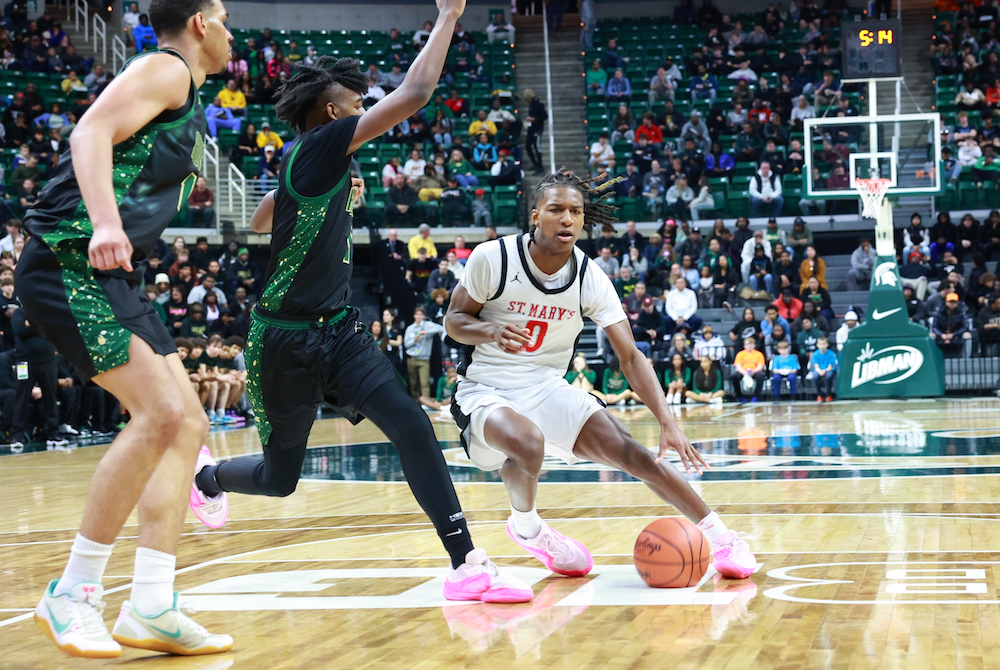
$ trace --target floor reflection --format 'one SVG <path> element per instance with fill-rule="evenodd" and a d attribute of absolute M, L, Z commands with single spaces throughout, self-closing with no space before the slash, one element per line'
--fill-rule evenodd
<path fill-rule="evenodd" d="M 832 426 L 819 422 L 813 426 L 817 433 L 809 435 L 795 434 L 790 426 L 772 426 L 770 431 L 755 425 L 746 425 L 738 429 L 736 438 L 697 441 L 696 445 L 713 469 L 690 478 L 705 481 L 760 479 L 908 476 L 954 474 L 958 469 L 965 473 L 1000 473 L 1000 458 L 977 458 L 1000 456 L 1000 432 L 899 430 L 901 423 L 884 421 L 859 423 L 855 426 L 863 432 L 850 433 L 836 432 Z M 358 445 L 317 447 L 309 449 L 303 469 L 303 478 L 345 481 L 404 481 L 396 450 L 388 443 L 367 443 Z M 595 482 L 636 481 L 626 475 L 592 463 L 582 463 L 569 466 L 554 458 L 546 458 L 540 480 L 547 482 Z M 482 472 L 471 465 L 457 442 L 442 442 L 452 477 L 457 482 L 500 482 L 499 472 Z"/>

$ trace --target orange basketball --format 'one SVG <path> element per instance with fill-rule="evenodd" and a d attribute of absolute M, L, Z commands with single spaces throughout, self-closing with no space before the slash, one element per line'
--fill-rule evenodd
<path fill-rule="evenodd" d="M 710 558 L 710 549 L 708 541 L 697 527 L 685 519 L 667 518 L 654 521 L 641 532 L 636 541 L 634 549 L 634 562 L 639 574 L 648 585 L 658 588 L 682 588 L 696 585 L 708 569 Z"/>

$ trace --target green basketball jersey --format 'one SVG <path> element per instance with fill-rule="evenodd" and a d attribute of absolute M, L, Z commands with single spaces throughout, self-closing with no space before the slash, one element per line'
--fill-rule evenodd
<path fill-rule="evenodd" d="M 197 88 L 192 80 L 188 100 L 182 109 L 165 111 L 130 138 L 113 148 L 113 185 L 124 229 L 134 249 L 133 263 L 145 259 L 164 230 L 176 216 L 193 189 L 203 160 L 207 124 L 197 94 Z M 56 253 L 85 253 L 93 228 L 77 180 L 71 152 L 67 151 L 40 195 L 38 204 L 26 213 L 24 226 L 31 235 L 40 237 Z M 152 53 L 167 53 L 183 60 L 175 51 L 145 52 L 130 60 L 123 68 Z M 105 274 L 128 277 L 124 270 L 118 269 Z"/>

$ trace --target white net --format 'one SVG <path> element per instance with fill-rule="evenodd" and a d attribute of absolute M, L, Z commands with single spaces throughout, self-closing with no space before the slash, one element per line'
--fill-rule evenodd
<path fill-rule="evenodd" d="M 873 177 L 866 179 L 859 178 L 855 180 L 855 187 L 858 191 L 863 203 L 862 216 L 865 218 L 877 219 L 885 193 L 892 184 L 892 180 L 884 178 Z"/>

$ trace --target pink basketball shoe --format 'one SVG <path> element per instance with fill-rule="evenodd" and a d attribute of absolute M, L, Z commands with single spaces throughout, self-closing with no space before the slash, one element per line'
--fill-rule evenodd
<path fill-rule="evenodd" d="M 228 498 L 225 492 L 213 497 L 209 497 L 199 490 L 196 484 L 192 481 L 189 504 L 196 517 L 208 528 L 215 529 L 222 527 L 227 522 L 229 511 Z M 217 465 L 207 446 L 202 446 L 198 458 L 195 471 L 195 476 L 205 467 L 211 465 Z"/>
<path fill-rule="evenodd" d="M 447 600 L 458 601 L 480 601 L 490 603 L 519 603 L 531 601 L 534 596 L 533 590 L 521 580 L 501 572 L 498 567 L 487 558 L 485 550 L 478 547 L 467 554 L 465 563 L 458 567 L 449 569 L 443 589 L 443 595 Z"/>
<path fill-rule="evenodd" d="M 578 577 L 586 575 L 592 570 L 594 563 L 592 556 L 583 544 L 571 538 L 566 537 L 543 522 L 541 531 L 535 538 L 527 539 L 520 536 L 514 528 L 512 514 L 506 524 L 506 530 L 511 539 L 541 561 L 548 569 L 558 574 L 571 577 Z"/>
<path fill-rule="evenodd" d="M 723 576 L 732 579 L 744 579 L 752 575 L 756 567 L 756 559 L 744 538 L 753 539 L 747 533 L 728 530 L 725 535 L 723 541 L 713 546 L 713 564 L 717 572 Z"/>

